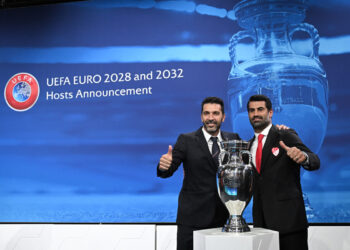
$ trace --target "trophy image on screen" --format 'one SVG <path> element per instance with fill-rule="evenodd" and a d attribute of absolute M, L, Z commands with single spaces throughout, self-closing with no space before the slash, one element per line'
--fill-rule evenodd
<path fill-rule="evenodd" d="M 328 83 L 325 70 L 319 58 L 319 35 L 317 30 L 313 25 L 303 22 L 306 16 L 307 5 L 305 0 L 241 0 L 233 7 L 238 24 L 244 29 L 233 35 L 230 41 L 230 56 L 232 65 L 228 80 L 228 89 L 233 129 L 243 138 L 251 138 L 251 131 L 247 111 L 245 106 L 250 96 L 257 94 L 264 94 L 270 98 L 274 109 L 274 123 L 285 124 L 296 130 L 303 141 L 316 154 L 320 149 L 326 133 L 328 114 Z M 314 214 L 306 196 L 304 198 L 308 219 L 313 218 Z M 249 50 L 253 56 L 244 58 Z"/>
<path fill-rule="evenodd" d="M 242 215 L 243 212 L 251 199 L 253 191 L 253 167 L 251 164 L 251 155 L 248 149 L 250 144 L 246 141 L 240 140 L 229 140 L 220 142 L 222 150 L 219 156 L 220 164 L 218 170 L 218 178 L 217 182 L 219 195 L 221 200 L 225 205 L 229 212 L 230 216 L 227 223 L 222 230 L 224 232 L 248 232 L 250 230 Z"/>

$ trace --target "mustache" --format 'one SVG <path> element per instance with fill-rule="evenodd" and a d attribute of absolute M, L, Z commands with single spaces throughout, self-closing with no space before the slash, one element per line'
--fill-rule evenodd
<path fill-rule="evenodd" d="M 205 124 L 217 124 L 217 121 L 213 120 L 209 120 L 205 121 Z"/>
<path fill-rule="evenodd" d="M 255 116 L 251 119 L 254 120 L 257 118 L 262 119 L 264 118 L 260 116 Z"/>

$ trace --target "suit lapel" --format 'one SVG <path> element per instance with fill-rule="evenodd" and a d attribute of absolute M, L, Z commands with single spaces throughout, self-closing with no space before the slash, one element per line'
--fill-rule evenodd
<path fill-rule="evenodd" d="M 210 163 L 211 163 L 212 167 L 216 169 L 217 168 L 214 160 L 209 150 L 208 144 L 207 141 L 206 141 L 202 131 L 202 128 L 201 128 L 196 131 L 196 135 L 197 141 L 202 151 L 203 151 L 207 158 Z"/>
<path fill-rule="evenodd" d="M 248 143 L 248 147 L 249 151 L 250 151 L 253 143 L 255 139 L 255 135 L 253 138 L 248 141 L 249 145 Z M 254 163 L 254 165 L 255 165 L 255 164 Z"/>
<path fill-rule="evenodd" d="M 261 171 L 262 173 L 267 166 L 266 164 L 272 155 L 272 148 L 274 144 L 275 146 L 279 137 L 275 127 L 276 126 L 272 126 L 267 136 L 262 152 L 262 160 L 261 167 Z"/>

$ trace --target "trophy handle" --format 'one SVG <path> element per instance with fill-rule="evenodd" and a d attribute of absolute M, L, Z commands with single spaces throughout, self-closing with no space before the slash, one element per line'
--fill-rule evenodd
<path fill-rule="evenodd" d="M 241 161 L 243 161 L 245 164 L 250 165 L 252 160 L 252 156 L 250 152 L 251 151 L 245 150 L 243 150 L 239 152 L 239 154 Z M 242 158 L 246 155 L 248 155 L 248 161 L 246 164 L 245 159 Z"/>
<path fill-rule="evenodd" d="M 231 39 L 230 38 L 229 53 L 233 66 L 236 67 L 240 64 L 239 63 L 236 54 L 236 48 L 240 40 L 242 40 L 245 38 L 251 38 L 254 42 L 256 41 L 255 36 L 253 32 L 249 30 L 242 30 L 233 35 Z"/>
<path fill-rule="evenodd" d="M 317 30 L 313 25 L 306 23 L 303 23 L 295 25 L 290 25 L 289 28 L 289 39 L 292 40 L 292 38 L 293 34 L 297 31 L 303 31 L 307 33 L 308 33 L 312 40 L 313 45 L 313 49 L 311 55 L 309 56 L 317 60 L 319 57 L 319 46 L 320 44 L 319 39 L 319 35 Z"/>
<path fill-rule="evenodd" d="M 219 164 L 220 166 L 224 165 L 228 163 L 230 158 L 230 153 L 227 151 L 222 151 L 221 153 L 220 151 L 219 158 Z"/>

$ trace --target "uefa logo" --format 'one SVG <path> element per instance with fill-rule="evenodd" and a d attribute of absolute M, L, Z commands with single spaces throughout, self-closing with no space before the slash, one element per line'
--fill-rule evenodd
<path fill-rule="evenodd" d="M 38 99 L 39 95 L 39 85 L 37 79 L 32 75 L 28 73 L 18 73 L 10 78 L 5 87 L 4 94 L 6 102 L 10 108 L 16 111 L 25 111 L 29 109 L 34 106 L 34 105 Z"/>

